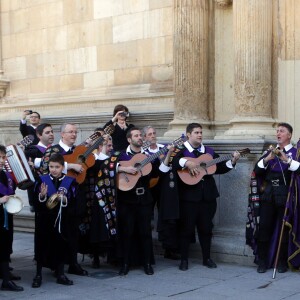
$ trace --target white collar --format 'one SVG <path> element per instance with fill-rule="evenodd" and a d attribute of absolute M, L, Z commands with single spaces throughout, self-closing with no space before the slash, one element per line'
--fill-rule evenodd
<path fill-rule="evenodd" d="M 284 147 L 284 149 L 287 153 L 292 147 L 293 149 L 293 145 L 291 143 L 287 145 Z M 279 147 L 278 143 L 276 148 L 280 148 Z"/>
<path fill-rule="evenodd" d="M 98 160 L 104 160 L 110 157 L 104 154 L 105 153 L 100 152 L 99 156 L 97 153 L 94 153 L 95 159 Z"/>
<path fill-rule="evenodd" d="M 194 152 L 192 151 L 195 150 L 187 140 L 185 143 L 184 141 L 184 145 L 190 153 Z M 202 143 L 201 146 L 197 148 L 198 151 L 202 153 L 205 153 L 205 147 Z"/>
<path fill-rule="evenodd" d="M 72 150 L 72 147 L 70 147 L 64 143 L 63 143 L 61 139 L 59 142 L 59 145 L 67 152 L 70 150 Z"/>
<path fill-rule="evenodd" d="M 133 154 L 133 155 L 137 153 L 133 153 L 130 147 L 130 144 L 126 149 L 126 153 L 129 154 Z M 142 149 L 144 148 L 141 148 L 141 152 L 138 153 L 144 153 L 146 152 Z"/>
<path fill-rule="evenodd" d="M 156 142 L 156 147 L 157 148 L 153 149 L 149 147 L 147 148 L 148 152 L 152 153 L 156 153 L 157 152 L 165 146 L 165 145 L 157 143 Z"/>
<path fill-rule="evenodd" d="M 37 145 L 43 147 L 43 148 L 47 148 L 49 146 L 47 146 L 42 143 L 41 144 L 41 140 Z"/>

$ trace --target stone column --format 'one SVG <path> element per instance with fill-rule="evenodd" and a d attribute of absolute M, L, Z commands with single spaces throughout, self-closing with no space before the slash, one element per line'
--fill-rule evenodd
<path fill-rule="evenodd" d="M 272 1 L 268 0 L 234 0 L 233 5 L 234 57 L 234 94 L 235 116 L 230 122 L 232 126 L 225 134 L 224 138 L 244 138 L 249 139 L 249 137 L 257 138 L 274 136 L 274 130 L 271 125 L 275 122 L 272 118 L 271 103 L 271 95 L 272 49 Z"/>
<path fill-rule="evenodd" d="M 3 73 L 2 53 L 2 39 L 1 24 L 0 27 L 0 98 L 3 98 L 5 96 L 6 90 L 9 84 L 9 80 L 3 76 L 4 71 Z M 0 24 L 1 22 L 1 13 L 0 15 Z M 0 4 L 0 12 L 1 10 L 1 2 Z"/>
<path fill-rule="evenodd" d="M 209 125 L 208 86 L 208 21 L 209 5 L 207 0 L 174 0 L 174 45 L 173 49 L 174 59 L 174 86 L 175 96 L 174 119 L 170 124 L 170 130 L 165 135 L 166 137 L 174 136 L 185 131 L 186 125 L 191 122 L 200 122 L 204 127 Z"/>

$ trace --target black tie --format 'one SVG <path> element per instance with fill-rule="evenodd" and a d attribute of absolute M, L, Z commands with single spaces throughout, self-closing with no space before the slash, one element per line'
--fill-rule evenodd
<path fill-rule="evenodd" d="M 72 151 L 71 148 L 65 153 L 68 154 L 72 154 L 73 153 L 73 149 Z"/>
<path fill-rule="evenodd" d="M 196 149 L 194 149 L 193 152 L 196 157 L 199 157 L 201 153 Z"/>

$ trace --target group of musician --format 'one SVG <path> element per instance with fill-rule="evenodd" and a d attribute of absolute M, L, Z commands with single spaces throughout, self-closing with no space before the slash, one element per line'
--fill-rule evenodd
<path fill-rule="evenodd" d="M 146 126 L 142 130 L 128 123 L 129 111 L 125 105 L 117 105 L 114 109 L 112 119 L 101 128 L 96 128 L 94 133 L 80 145 L 76 145 L 78 130 L 76 124 L 66 123 L 61 126 L 59 143 L 54 145 L 54 134 L 51 124 L 40 123 L 40 116 L 37 112 L 25 111 L 20 124 L 22 135 L 34 134 L 37 142 L 23 149 L 35 176 L 35 184 L 28 189 L 29 204 L 35 215 L 34 256 L 36 263 L 36 272 L 32 284 L 33 289 L 40 287 L 43 281 L 43 268 L 52 269 L 58 284 L 73 285 L 73 281 L 65 275 L 65 265 L 68 265 L 68 273 L 83 276 L 89 275 L 77 262 L 77 253 L 90 254 L 93 258 L 92 267 L 100 268 L 100 256 L 106 256 L 108 263 L 119 266 L 119 276 L 127 275 L 132 267 L 142 266 L 146 275 L 153 275 L 154 257 L 152 239 L 152 221 L 155 203 L 158 209 L 157 231 L 165 252 L 164 257 L 179 260 L 179 270 L 186 271 L 189 267 L 189 245 L 194 242 L 196 229 L 202 252 L 203 265 L 209 268 L 217 268 L 216 264 L 211 257 L 211 246 L 213 227 L 213 219 L 216 211 L 219 194 L 213 174 L 224 174 L 234 169 L 241 154 L 236 150 L 225 160 L 220 159 L 212 169 L 200 167 L 200 162 L 208 162 L 220 158 L 214 149 L 203 144 L 202 126 L 198 123 L 189 123 L 186 128 L 186 139 L 180 137 L 169 145 L 158 144 L 154 127 Z M 15 193 L 16 185 L 10 173 L 5 171 L 6 148 L 0 144 L 0 204 L 0 254 L 1 290 L 22 291 L 22 287 L 15 284 L 14 280 L 19 279 L 9 269 L 10 257 L 12 253 L 13 225 L 12 220 L 13 216 L 6 211 L 5 206 L 9 196 Z M 269 182 L 274 182 L 274 178 L 280 178 L 279 185 L 283 182 L 278 164 L 283 165 L 286 184 L 290 179 L 291 172 L 299 172 L 299 165 L 295 157 L 296 150 L 290 144 L 292 129 L 288 123 L 280 123 L 277 130 L 278 149 L 283 155 L 276 155 L 270 150 L 256 165 L 255 171 Z M 271 190 L 267 188 L 263 194 L 267 200 L 261 206 L 260 233 L 258 237 L 258 272 L 265 272 L 268 266 L 267 256 L 273 223 L 282 216 L 284 204 L 277 196 L 275 190 L 271 185 Z M 287 256 L 286 243 L 280 261 L 286 266 Z M 287 197 L 287 191 L 277 189 L 282 199 Z M 26 116 L 30 116 L 30 125 L 26 124 Z M 83 162 L 78 158 L 84 156 Z M 90 156 L 93 162 L 89 165 Z M 283 267 L 279 271 L 287 271 Z"/>

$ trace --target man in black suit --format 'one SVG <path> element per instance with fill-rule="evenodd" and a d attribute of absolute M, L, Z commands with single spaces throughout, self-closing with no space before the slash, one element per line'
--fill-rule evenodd
<path fill-rule="evenodd" d="M 37 127 L 40 123 L 40 114 L 37 112 L 29 110 L 25 110 L 23 113 L 22 118 L 20 121 L 20 124 L 19 129 L 23 137 L 27 136 L 28 135 L 32 135 L 34 136 L 34 140 L 32 144 L 34 144 L 35 145 L 39 143 L 39 138 L 37 137 L 36 130 Z M 27 125 L 26 118 L 28 115 L 29 117 L 29 121 L 30 125 Z"/>
<path fill-rule="evenodd" d="M 216 211 L 217 205 L 216 199 L 219 195 L 215 181 L 212 175 L 205 175 L 199 182 L 194 185 L 185 184 L 178 176 L 177 181 L 177 185 L 179 197 L 180 217 L 180 243 L 181 261 L 179 269 L 185 272 L 188 268 L 189 245 L 196 226 L 198 235 L 202 251 L 203 265 L 209 268 L 216 268 L 217 266 L 210 256 L 210 252 L 213 224 L 213 219 Z M 201 170 L 199 165 L 188 158 L 196 158 L 205 154 L 210 154 L 213 160 L 220 156 L 211 148 L 203 145 L 202 140 L 202 126 L 197 123 L 190 123 L 186 129 L 186 133 L 188 140 L 184 143 L 184 147 L 177 153 L 172 162 L 172 168 L 174 172 L 187 168 L 191 176 L 199 176 Z M 216 174 L 221 174 L 229 172 L 233 168 L 240 156 L 237 151 L 232 154 L 232 159 L 227 161 L 221 162 L 216 165 Z"/>
<path fill-rule="evenodd" d="M 25 154 L 27 158 L 28 160 L 29 158 L 29 163 L 34 171 L 33 173 L 34 173 L 35 178 L 38 178 L 40 174 L 39 171 L 42 158 L 48 146 L 51 146 L 54 140 L 54 135 L 53 130 L 51 124 L 45 123 L 44 123 L 37 125 L 36 132 L 39 141 L 38 143 L 34 145 L 30 145 L 25 148 Z M 33 201 L 33 196 L 34 186 L 27 188 L 29 202 L 31 211 L 34 212 Z"/>

